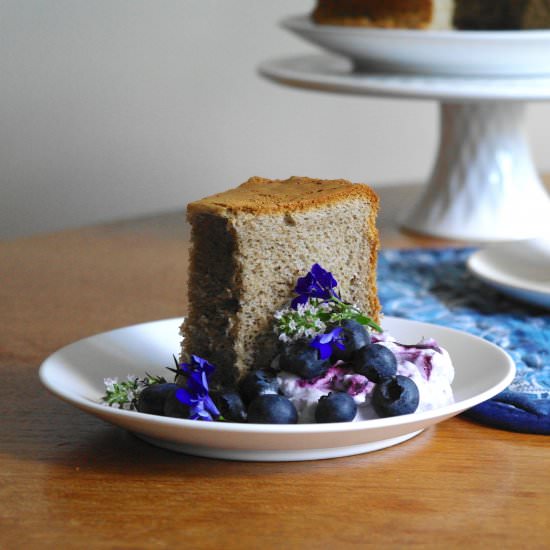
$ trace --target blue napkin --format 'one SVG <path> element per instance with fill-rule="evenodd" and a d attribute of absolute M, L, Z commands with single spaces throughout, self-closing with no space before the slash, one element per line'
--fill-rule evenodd
<path fill-rule="evenodd" d="M 501 429 L 529 433 L 550 434 L 550 311 L 521 303 L 505 296 L 476 278 L 467 271 L 465 262 L 475 250 L 471 248 L 449 248 L 445 249 L 386 250 L 379 253 L 378 288 L 384 314 L 447 326 L 477 335 L 505 349 L 515 361 L 517 374 L 509 388 L 492 399 L 470 409 L 464 414 L 472 419 Z"/>

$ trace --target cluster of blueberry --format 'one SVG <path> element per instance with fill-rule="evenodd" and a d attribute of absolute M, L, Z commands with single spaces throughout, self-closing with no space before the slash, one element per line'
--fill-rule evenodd
<path fill-rule="evenodd" d="M 341 322 L 338 338 L 332 342 L 330 355 L 321 359 L 321 353 L 306 340 L 293 341 L 282 343 L 278 360 L 278 369 L 294 374 L 303 380 L 311 382 L 327 373 L 328 369 L 337 362 L 354 373 L 362 375 L 375 384 L 372 394 L 372 406 L 380 417 L 396 416 L 415 412 L 419 401 L 419 392 L 415 383 L 409 378 L 397 374 L 397 361 L 395 355 L 384 345 L 372 342 L 370 334 L 363 325 L 354 320 L 347 319 Z M 256 423 L 289 424 L 298 422 L 298 413 L 293 403 L 280 392 L 279 379 L 272 369 L 262 369 L 249 372 L 241 381 L 236 389 L 227 390 L 211 390 L 209 395 L 221 418 L 228 421 Z M 140 393 L 137 403 L 137 409 L 142 412 L 189 419 L 189 407 L 177 395 L 178 384 L 152 384 Z M 320 423 L 353 421 L 357 412 L 357 406 L 352 396 L 345 392 L 334 391 L 320 398 L 315 411 L 315 420 Z"/>
<path fill-rule="evenodd" d="M 306 340 L 291 341 L 283 344 L 278 360 L 279 369 L 292 373 L 304 380 L 312 381 L 316 378 L 324 376 L 330 367 L 339 361 L 352 372 L 362 375 L 375 384 L 372 394 L 372 406 L 380 417 L 396 416 L 414 412 L 419 404 L 419 392 L 415 382 L 406 376 L 397 375 L 397 360 L 392 351 L 385 346 L 371 341 L 371 337 L 365 326 L 354 320 L 348 319 L 341 322 L 337 339 L 333 340 L 331 354 L 323 360 L 319 351 Z M 261 370 L 249 373 L 243 380 L 241 393 L 250 404 L 248 413 L 249 421 L 268 423 L 291 423 L 296 421 L 296 412 L 290 400 L 278 394 L 277 378 L 269 371 Z M 346 422 L 354 419 L 357 412 L 357 406 L 352 396 L 345 392 L 332 392 L 320 398 L 315 411 L 315 419 L 317 423 L 334 422 Z"/>

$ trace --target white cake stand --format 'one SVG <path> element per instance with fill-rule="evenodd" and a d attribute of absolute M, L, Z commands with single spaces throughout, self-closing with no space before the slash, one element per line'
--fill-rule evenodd
<path fill-rule="evenodd" d="M 260 74 L 280 84 L 321 91 L 372 96 L 438 100 L 440 104 L 440 131 L 438 152 L 429 181 L 421 197 L 402 223 L 405 228 L 421 233 L 446 238 L 482 242 L 520 239 L 550 234 L 550 198 L 537 174 L 524 133 L 525 101 L 550 100 L 550 76 L 509 76 L 473 77 L 469 76 L 406 74 L 367 74 L 354 72 L 351 62 L 344 58 L 327 55 L 307 55 L 264 62 L 259 68 Z"/>

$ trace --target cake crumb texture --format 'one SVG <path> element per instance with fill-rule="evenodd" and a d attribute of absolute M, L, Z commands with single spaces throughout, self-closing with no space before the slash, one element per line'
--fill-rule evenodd
<path fill-rule="evenodd" d="M 274 333 L 273 314 L 288 304 L 298 277 L 305 275 L 314 263 L 318 263 L 335 275 L 341 295 L 377 321 L 380 310 L 376 289 L 376 264 L 379 241 L 375 222 L 378 209 L 378 198 L 368 185 L 351 183 L 345 180 L 324 180 L 301 177 L 277 180 L 254 177 L 238 187 L 188 204 L 187 215 L 192 228 L 192 246 L 189 271 L 189 312 L 181 331 L 184 336 L 183 351 L 204 357 L 217 366 L 214 383 L 226 385 L 236 381 L 249 370 L 267 367 L 277 352 L 277 341 Z"/>

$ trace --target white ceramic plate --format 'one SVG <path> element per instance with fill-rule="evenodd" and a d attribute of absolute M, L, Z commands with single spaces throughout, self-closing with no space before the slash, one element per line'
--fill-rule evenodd
<path fill-rule="evenodd" d="M 467 266 L 471 273 L 506 294 L 523 301 L 550 309 L 550 237 L 493 244 L 472 254 L 467 261 Z"/>
<path fill-rule="evenodd" d="M 474 76 L 538 75 L 550 73 L 550 32 L 545 30 L 513 31 L 443 31 L 392 29 L 378 29 L 316 24 L 306 15 L 286 17 L 281 23 L 284 28 L 306 40 L 327 50 L 350 58 L 358 70 L 368 72 L 385 72 Z"/>
<path fill-rule="evenodd" d="M 168 418 L 111 408 L 99 403 L 104 392 L 103 378 L 117 376 L 124 379 L 128 374 L 168 374 L 164 367 L 173 364 L 172 355 L 178 353 L 180 338 L 177 330 L 183 319 L 170 319 L 126 327 L 86 338 L 61 349 L 48 358 L 40 368 L 40 379 L 52 393 L 83 410 L 130 431 L 139 437 L 155 445 L 176 451 L 200 456 L 249 461 L 285 461 L 329 458 L 364 453 L 393 445 L 409 439 L 428 427 L 455 415 L 499 393 L 512 381 L 515 371 L 513 361 L 504 351 L 490 343 L 474 336 L 454 330 L 428 324 L 388 317 L 383 324 L 400 342 L 416 342 L 424 336 L 432 336 L 450 352 L 455 364 L 456 376 L 453 385 L 456 403 L 433 411 L 398 417 L 340 424 L 271 425 L 205 422 Z"/>

